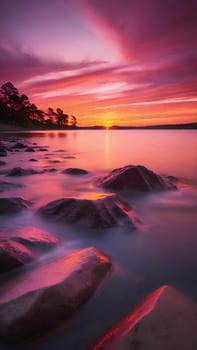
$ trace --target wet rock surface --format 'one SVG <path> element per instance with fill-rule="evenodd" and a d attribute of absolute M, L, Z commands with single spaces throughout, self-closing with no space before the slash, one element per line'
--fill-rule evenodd
<path fill-rule="evenodd" d="M 127 191 L 146 192 L 167 190 L 176 189 L 175 185 L 169 178 L 165 178 L 157 174 L 143 166 L 139 165 L 129 165 L 124 167 L 115 169 L 106 176 L 98 180 L 98 185 L 108 189 L 116 191 Z"/>
<path fill-rule="evenodd" d="M 153 311 L 143 318 L 143 313 L 139 322 L 116 346 L 112 347 L 112 350 L 133 350 L 137 349 L 156 350 L 178 349 L 181 350 L 192 350 L 197 349 L 197 339 L 196 335 L 197 321 L 197 303 L 176 289 L 168 286 L 161 295 Z"/>
<path fill-rule="evenodd" d="M 32 148 L 30 147 L 26 149 L 25 152 L 34 152 L 36 151 Z"/>
<path fill-rule="evenodd" d="M 36 269 L 26 273 L 26 278 L 8 293 L 0 296 L 0 335 L 3 340 L 12 343 L 34 337 L 38 335 L 42 335 L 46 332 L 54 330 L 62 323 L 65 323 L 71 319 L 80 306 L 84 304 L 93 294 L 110 269 L 111 263 L 109 259 L 102 253 L 94 247 L 91 247 L 75 251 L 54 261 L 46 266 L 41 266 Z"/>
<path fill-rule="evenodd" d="M 6 157 L 7 156 L 7 152 L 6 148 L 2 145 L 0 143 L 0 157 Z"/>
<path fill-rule="evenodd" d="M 0 166 L 2 166 L 6 165 L 6 162 L 0 160 Z"/>
<path fill-rule="evenodd" d="M 32 175 L 41 173 L 40 172 L 40 171 L 30 168 L 24 169 L 20 167 L 16 167 L 12 169 L 7 172 L 7 176 L 14 176 L 12 177 L 17 176 L 15 177 L 19 176 Z"/>
<path fill-rule="evenodd" d="M 52 234 L 48 232 L 34 227 L 28 226 L 24 227 L 19 227 L 11 229 L 0 231 L 0 239 L 8 237 L 17 242 L 22 243 L 22 244 L 31 248 L 35 248 L 36 250 L 43 249 L 48 249 L 53 248 L 59 243 L 59 239 L 55 236 Z"/>
<path fill-rule="evenodd" d="M 0 215 L 6 215 L 18 213 L 24 209 L 27 209 L 29 205 L 29 203 L 23 199 L 19 197 L 2 197 L 4 198 L 0 198 Z"/>
<path fill-rule="evenodd" d="M 26 176 L 30 175 L 43 174 L 49 172 L 54 172 L 58 170 L 54 168 L 47 168 L 39 169 L 27 168 L 25 169 L 20 167 L 16 167 L 10 170 L 6 171 L 4 170 L 0 172 L 3 174 L 5 174 L 10 177 L 15 177 Z M 30 160 L 33 161 L 37 161 L 35 160 Z"/>
<path fill-rule="evenodd" d="M 73 224 L 74 223 L 81 225 L 88 228 L 107 228 L 119 226 L 122 226 L 129 229 L 135 229 L 137 226 L 137 219 L 135 214 L 129 204 L 121 197 L 117 195 L 112 195 L 110 196 L 103 196 L 100 198 L 94 200 L 88 199 L 64 198 L 57 200 L 51 202 L 39 209 L 38 212 L 41 215 L 60 222 Z"/>
<path fill-rule="evenodd" d="M 25 143 L 18 142 L 14 144 L 16 145 L 13 146 L 14 149 L 23 149 L 28 148 L 28 145 L 23 144 Z"/>
<path fill-rule="evenodd" d="M 5 181 L 0 181 L 0 192 L 3 192 L 9 190 L 20 188 L 24 187 L 23 186 L 22 184 L 13 183 Z"/>
<path fill-rule="evenodd" d="M 6 273 L 12 270 L 27 264 L 28 263 L 32 262 L 35 258 L 34 254 L 26 247 L 22 244 L 18 242 L 11 240 L 8 241 L 0 242 L 0 273 Z"/>
<path fill-rule="evenodd" d="M 38 160 L 34 158 L 30 158 L 29 161 L 33 162 L 37 162 Z"/>
<path fill-rule="evenodd" d="M 90 173 L 86 170 L 78 168 L 66 168 L 68 169 L 64 169 L 62 172 L 62 173 L 72 175 L 86 175 Z"/>

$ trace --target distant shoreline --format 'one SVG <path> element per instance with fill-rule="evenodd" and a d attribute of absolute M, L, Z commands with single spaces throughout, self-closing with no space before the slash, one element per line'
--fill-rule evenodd
<path fill-rule="evenodd" d="M 70 131 L 77 130 L 193 130 L 197 129 L 197 123 L 179 124 L 156 125 L 148 126 L 114 126 L 107 128 L 103 126 L 92 126 L 61 128 L 33 128 L 27 129 L 29 128 L 23 128 L 19 126 L 12 125 L 6 124 L 1 124 L 0 122 L 0 132 L 23 131 L 67 131 L 72 130 Z"/>

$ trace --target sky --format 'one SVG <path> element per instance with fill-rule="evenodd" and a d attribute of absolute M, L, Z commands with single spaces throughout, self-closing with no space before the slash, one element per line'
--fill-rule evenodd
<path fill-rule="evenodd" d="M 95 125 L 103 125 L 107 126 L 116 125 L 144 125 L 197 122 L 197 0 L 191 0 L 36 0 L 32 1 L 22 0 L 0 0 L 0 85 L 10 80 L 23 93 L 27 94 L 32 102 L 45 111 L 50 107 L 56 108 L 61 107 L 65 113 L 76 115 L 80 126 Z"/>

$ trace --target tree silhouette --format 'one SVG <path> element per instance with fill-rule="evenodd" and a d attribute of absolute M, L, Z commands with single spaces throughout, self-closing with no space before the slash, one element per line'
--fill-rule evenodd
<path fill-rule="evenodd" d="M 66 113 L 65 115 L 63 111 L 61 108 L 57 108 L 56 112 L 57 112 L 56 116 L 57 124 L 59 127 L 68 126 L 68 123 L 69 117 Z"/>
<path fill-rule="evenodd" d="M 9 82 L 2 85 L 0 90 L 1 98 L 2 102 L 9 108 L 11 108 L 15 110 L 15 111 L 19 109 L 20 109 L 20 99 L 18 90 L 14 86 L 11 82 Z"/>
<path fill-rule="evenodd" d="M 73 115 L 71 115 L 71 125 L 72 127 L 76 127 L 77 125 L 77 118 Z"/>
<path fill-rule="evenodd" d="M 56 111 L 51 107 L 48 108 L 48 112 L 44 113 L 42 110 L 38 109 L 36 105 L 31 103 L 27 95 L 24 94 L 20 95 L 18 90 L 11 82 L 7 82 L 1 86 L 0 91 L 0 120 L 4 123 L 23 126 L 24 127 L 33 127 L 46 126 L 50 128 L 54 128 L 56 124 L 59 128 L 63 127 L 68 128 L 69 126 L 69 115 L 64 113 L 61 108 L 57 108 Z M 75 128 L 77 124 L 77 120 L 75 116 L 71 116 L 70 125 Z"/>

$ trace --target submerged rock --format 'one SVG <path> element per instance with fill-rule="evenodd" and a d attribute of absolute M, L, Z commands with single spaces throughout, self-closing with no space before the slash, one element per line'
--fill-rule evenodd
<path fill-rule="evenodd" d="M 160 297 L 154 309 L 147 304 L 147 309 L 150 308 L 146 313 L 142 310 L 138 312 L 137 324 L 115 347 L 109 347 L 113 350 L 133 350 L 137 349 L 156 350 L 178 349 L 181 350 L 192 350 L 197 349 L 197 339 L 196 335 L 197 323 L 197 303 L 174 288 L 170 287 L 166 287 Z M 129 331 L 129 325 L 127 321 L 127 328 Z M 107 349 L 107 347 L 102 347 L 103 350 Z"/>
<path fill-rule="evenodd" d="M 91 247 L 75 251 L 44 266 L 43 265 L 32 271 L 27 272 L 25 278 L 17 283 L 21 285 L 15 285 L 10 294 L 6 292 L 0 296 L 0 335 L 2 339 L 12 343 L 34 337 L 53 330 L 61 324 L 70 320 L 78 309 L 82 305 L 91 297 L 111 267 L 111 262 L 106 256 L 94 247 Z"/>
<path fill-rule="evenodd" d="M 36 151 L 32 148 L 30 147 L 26 149 L 25 152 L 34 152 Z"/>
<path fill-rule="evenodd" d="M 38 174 L 41 172 L 39 171 L 31 168 L 25 169 L 24 169 L 20 167 L 16 167 L 7 172 L 7 176 L 20 176 L 31 175 Z"/>
<path fill-rule="evenodd" d="M 5 147 L 2 145 L 0 145 L 0 157 L 4 157 L 7 156 L 7 152 Z"/>
<path fill-rule="evenodd" d="M 62 161 L 58 160 L 50 160 L 50 163 L 60 163 Z"/>
<path fill-rule="evenodd" d="M 30 158 L 29 161 L 33 162 L 37 162 L 38 160 L 34 158 Z"/>
<path fill-rule="evenodd" d="M 55 168 L 47 168 L 42 171 L 44 172 L 55 172 L 58 170 Z"/>
<path fill-rule="evenodd" d="M 20 142 L 18 142 L 12 147 L 15 149 L 23 149 L 28 148 L 28 146 Z"/>
<path fill-rule="evenodd" d="M 76 159 L 76 156 L 70 156 L 72 155 L 68 156 L 70 155 L 67 156 L 63 156 L 64 159 Z"/>
<path fill-rule="evenodd" d="M 130 206 L 124 199 L 117 195 L 112 195 L 110 196 L 104 196 L 95 200 L 91 199 L 64 198 L 50 202 L 45 206 L 39 209 L 38 213 L 43 216 L 51 218 L 64 223 L 76 223 L 88 228 L 108 228 L 118 226 L 123 226 L 126 228 L 135 229 L 137 225 L 137 219 L 134 212 Z"/>
<path fill-rule="evenodd" d="M 62 172 L 62 173 L 72 175 L 86 175 L 90 173 L 86 170 L 78 168 L 66 168 L 68 169 L 64 169 Z"/>
<path fill-rule="evenodd" d="M 23 185 L 15 183 L 13 183 L 5 181 L 1 181 L 0 184 L 0 192 L 4 192 L 5 191 L 19 188 L 23 187 Z"/>
<path fill-rule="evenodd" d="M 13 176 L 13 177 L 30 175 L 41 174 L 48 172 L 52 172 L 57 170 L 55 168 L 37 169 L 29 168 L 25 169 L 20 167 L 16 167 L 6 172 L 4 171 L 2 172 L 7 174 L 7 176 Z M 36 161 L 35 159 L 34 161 Z"/>
<path fill-rule="evenodd" d="M 6 273 L 10 271 L 26 264 L 32 262 L 35 258 L 34 254 L 26 247 L 22 244 L 18 242 L 12 241 L 14 240 L 10 240 L 5 242 L 0 242 L 0 273 Z"/>
<path fill-rule="evenodd" d="M 6 165 L 6 162 L 0 160 L 0 166 L 2 166 Z"/>
<path fill-rule="evenodd" d="M 20 167 L 16 167 L 8 171 L 4 170 L 0 172 L 0 173 L 5 174 L 10 177 L 14 177 L 30 175 L 43 174 L 49 172 L 55 172 L 58 170 L 55 168 L 51 168 L 37 169 L 29 168 L 25 169 Z M 32 160 L 30 161 L 38 161 L 36 160 L 30 159 Z"/>
<path fill-rule="evenodd" d="M 20 212 L 21 211 L 24 209 L 28 208 L 28 202 L 23 199 L 19 197 L 3 197 L 5 198 L 0 198 L 0 215 L 7 215 Z"/>
<path fill-rule="evenodd" d="M 116 169 L 112 171 L 106 176 L 102 178 L 98 181 L 98 185 L 99 185 L 107 189 L 121 191 L 134 191 L 145 192 L 166 190 L 173 189 L 177 189 L 173 182 L 169 179 L 158 175 L 152 171 L 143 166 L 139 165 L 129 165 L 124 167 Z"/>

